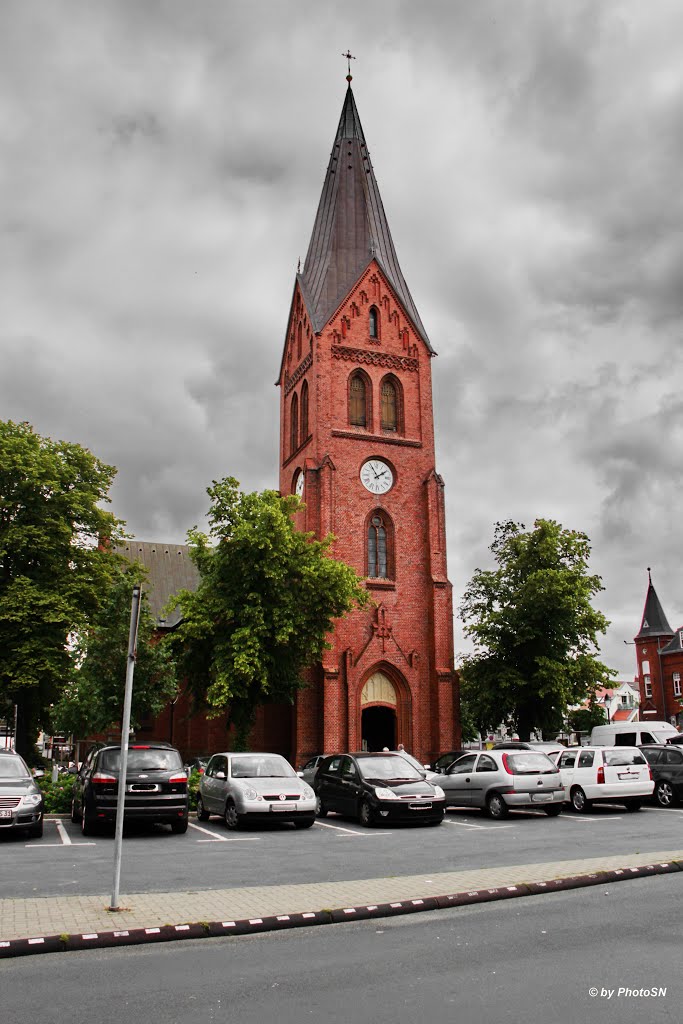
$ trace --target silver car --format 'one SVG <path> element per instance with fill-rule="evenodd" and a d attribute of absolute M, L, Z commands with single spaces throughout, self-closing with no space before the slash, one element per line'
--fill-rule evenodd
<path fill-rule="evenodd" d="M 493 819 L 505 818 L 510 808 L 540 807 L 549 816 L 559 815 L 564 799 L 564 791 L 557 766 L 541 751 L 517 749 L 495 750 L 468 753 L 451 764 L 445 774 L 439 776 L 439 784 L 445 792 L 447 806 L 482 807 Z"/>
<path fill-rule="evenodd" d="M 23 829 L 27 830 L 30 837 L 41 837 L 43 833 L 43 820 L 44 802 L 42 792 L 23 758 L 12 750 L 2 750 L 0 754 L 0 830 Z"/>
<path fill-rule="evenodd" d="M 316 797 L 312 789 L 281 755 L 270 753 L 236 753 L 224 752 L 212 756 L 200 780 L 197 801 L 197 818 L 206 822 L 212 814 L 220 815 L 229 829 L 236 829 L 248 822 L 282 821 L 291 822 L 298 828 L 309 828 L 314 824 L 316 813 Z"/>

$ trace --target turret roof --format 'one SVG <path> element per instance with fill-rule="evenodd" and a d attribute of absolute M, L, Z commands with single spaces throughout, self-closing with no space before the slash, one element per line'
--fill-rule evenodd
<path fill-rule="evenodd" d="M 673 632 L 668 622 L 649 575 L 649 582 L 643 615 L 639 632 L 635 639 L 637 641 L 649 637 L 672 636 Z"/>
<path fill-rule="evenodd" d="M 298 277 L 316 333 L 323 328 L 373 259 L 377 261 L 418 334 L 433 354 L 432 348 L 399 265 L 350 84 L 346 93 L 303 270 Z"/>

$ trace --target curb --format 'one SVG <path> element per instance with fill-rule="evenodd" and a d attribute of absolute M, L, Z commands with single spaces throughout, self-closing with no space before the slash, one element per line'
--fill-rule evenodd
<path fill-rule="evenodd" d="M 199 922 L 155 927 L 43 936 L 0 941 L 0 959 L 39 954 L 213 937 L 252 934 L 293 928 L 340 923 L 352 920 L 374 919 L 530 896 L 683 871 L 683 860 L 614 869 L 542 881 L 398 901 L 293 914 L 211 922 Z"/>

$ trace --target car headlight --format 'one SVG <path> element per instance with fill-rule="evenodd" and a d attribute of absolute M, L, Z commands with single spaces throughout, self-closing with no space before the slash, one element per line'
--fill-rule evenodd
<path fill-rule="evenodd" d="M 305 783 L 302 787 L 302 796 L 308 799 L 312 799 L 315 798 L 315 794 L 312 788 Z"/>
<path fill-rule="evenodd" d="M 247 799 L 251 800 L 255 800 L 259 799 L 259 795 L 256 790 L 251 787 L 245 786 L 243 788 L 243 792 Z"/>
<path fill-rule="evenodd" d="M 375 793 L 378 798 L 382 800 L 393 799 L 399 799 L 394 791 L 388 788 L 384 787 L 375 787 Z"/>
<path fill-rule="evenodd" d="M 445 799 L 445 792 L 440 786 L 436 785 L 434 786 L 435 796 L 438 799 Z"/>
<path fill-rule="evenodd" d="M 26 806 L 34 807 L 40 804 L 42 800 L 42 794 L 30 793 L 24 796 L 22 800 L 22 804 Z"/>

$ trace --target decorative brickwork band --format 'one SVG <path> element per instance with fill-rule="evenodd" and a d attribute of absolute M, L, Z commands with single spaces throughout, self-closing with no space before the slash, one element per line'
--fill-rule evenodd
<path fill-rule="evenodd" d="M 312 364 L 312 353 L 309 352 L 302 362 L 301 362 L 292 375 L 285 378 L 285 394 L 288 394 L 291 390 L 298 382 Z"/>
<path fill-rule="evenodd" d="M 331 350 L 333 358 L 340 360 L 401 370 L 415 372 L 419 369 L 418 358 L 394 356 L 384 352 L 372 351 L 350 348 L 343 346 L 334 345 Z"/>

